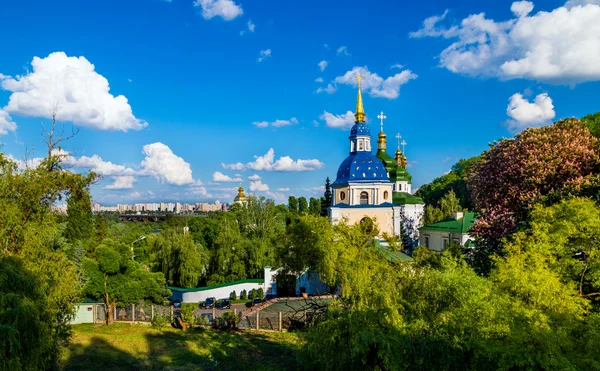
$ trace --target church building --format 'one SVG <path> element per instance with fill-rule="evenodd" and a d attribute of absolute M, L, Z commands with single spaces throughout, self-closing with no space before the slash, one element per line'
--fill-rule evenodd
<path fill-rule="evenodd" d="M 372 155 L 370 128 L 366 125 L 360 84 L 362 78 L 358 75 L 358 92 L 355 117 L 356 121 L 350 131 L 349 142 L 349 155 L 339 166 L 336 179 L 332 186 L 332 205 L 328 210 L 330 222 L 336 224 L 344 221 L 349 224 L 359 223 L 370 219 L 377 224 L 380 238 L 384 234 L 400 236 L 403 225 L 409 238 L 416 246 L 418 239 L 418 231 L 423 213 L 424 203 L 420 198 L 412 195 L 412 178 L 406 169 L 408 161 L 399 147 L 407 144 L 403 141 L 398 143 L 398 148 L 393 159 L 387 152 L 387 137 L 383 130 L 383 121 L 385 117 L 382 112 L 379 116 L 381 128 L 378 138 L 378 150 L 376 155 Z M 395 137 L 400 141 L 400 134 Z"/>

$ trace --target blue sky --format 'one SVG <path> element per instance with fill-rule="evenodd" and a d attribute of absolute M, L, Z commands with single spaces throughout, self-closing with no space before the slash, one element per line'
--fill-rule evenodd
<path fill-rule="evenodd" d="M 365 77 L 364 104 L 374 137 L 379 130 L 377 114 L 384 110 L 389 153 L 395 152 L 395 134 L 399 132 L 407 143 L 406 152 L 415 188 L 446 172 L 460 158 L 477 155 L 496 139 L 511 136 L 526 127 L 544 125 L 558 119 L 600 111 L 598 100 L 600 84 L 600 1 L 590 0 L 518 2 L 432 1 L 410 2 L 386 1 L 310 1 L 182 0 L 28 1 L 6 0 L 0 6 L 4 53 L 0 59 L 0 137 L 4 152 L 20 160 L 30 148 L 36 157 L 44 155 L 40 124 L 49 124 L 50 107 L 58 102 L 58 115 L 68 128 L 81 128 L 78 135 L 64 144 L 70 166 L 76 171 L 94 169 L 105 176 L 91 188 L 95 200 L 103 204 L 154 201 L 196 202 L 216 199 L 229 203 L 241 179 L 246 189 L 282 201 L 289 195 L 319 196 L 326 176 L 333 178 L 348 151 L 349 111 L 354 111 L 356 96 L 354 76 L 358 70 Z M 235 171 L 222 165 L 242 163 L 244 168 Z M 263 157 L 273 148 L 273 161 Z"/>

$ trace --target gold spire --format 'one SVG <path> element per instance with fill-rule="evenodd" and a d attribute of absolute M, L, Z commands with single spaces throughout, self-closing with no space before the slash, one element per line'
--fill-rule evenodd
<path fill-rule="evenodd" d="M 242 186 L 241 185 L 238 189 L 238 194 L 235 198 L 234 201 L 246 201 L 247 199 L 247 198 L 244 193 L 244 190 Z"/>
<path fill-rule="evenodd" d="M 386 119 L 387 118 L 382 111 L 382 112 L 376 117 L 380 119 L 380 132 L 378 135 L 378 150 L 381 150 L 386 151 L 386 135 L 383 130 L 383 125 L 384 119 Z"/>
<path fill-rule="evenodd" d="M 362 77 L 361 77 L 359 72 L 358 71 L 356 79 L 358 83 L 358 91 L 356 107 L 356 114 L 355 112 L 356 123 L 364 123 L 365 121 L 365 116 L 362 99 L 361 88 L 361 83 Z"/>

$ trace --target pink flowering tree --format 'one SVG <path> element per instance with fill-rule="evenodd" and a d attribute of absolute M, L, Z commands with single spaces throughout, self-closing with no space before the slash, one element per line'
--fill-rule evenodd
<path fill-rule="evenodd" d="M 472 230 L 476 236 L 486 239 L 498 239 L 515 231 L 519 225 L 527 220 L 530 211 L 535 204 L 542 202 L 554 203 L 560 199 L 578 195 L 590 196 L 598 191 L 598 168 L 600 164 L 599 149 L 599 140 L 591 134 L 589 129 L 577 119 L 565 119 L 550 126 L 528 129 L 518 135 L 513 139 L 503 139 L 492 144 L 491 148 L 483 153 L 480 161 L 475 165 L 467 183 L 479 213 L 478 221 Z"/>

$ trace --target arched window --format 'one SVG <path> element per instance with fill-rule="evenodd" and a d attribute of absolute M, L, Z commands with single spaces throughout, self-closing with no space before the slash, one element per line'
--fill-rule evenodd
<path fill-rule="evenodd" d="M 359 223 L 361 229 L 368 234 L 372 234 L 376 229 L 374 221 L 369 217 L 365 216 L 367 217 L 362 218 Z"/>
<path fill-rule="evenodd" d="M 384 191 L 383 197 L 385 201 L 386 200 L 387 202 L 389 194 L 388 191 Z"/>
<path fill-rule="evenodd" d="M 360 203 L 361 205 L 365 204 L 369 204 L 369 197 L 367 192 L 365 191 L 364 191 L 360 193 Z"/>

